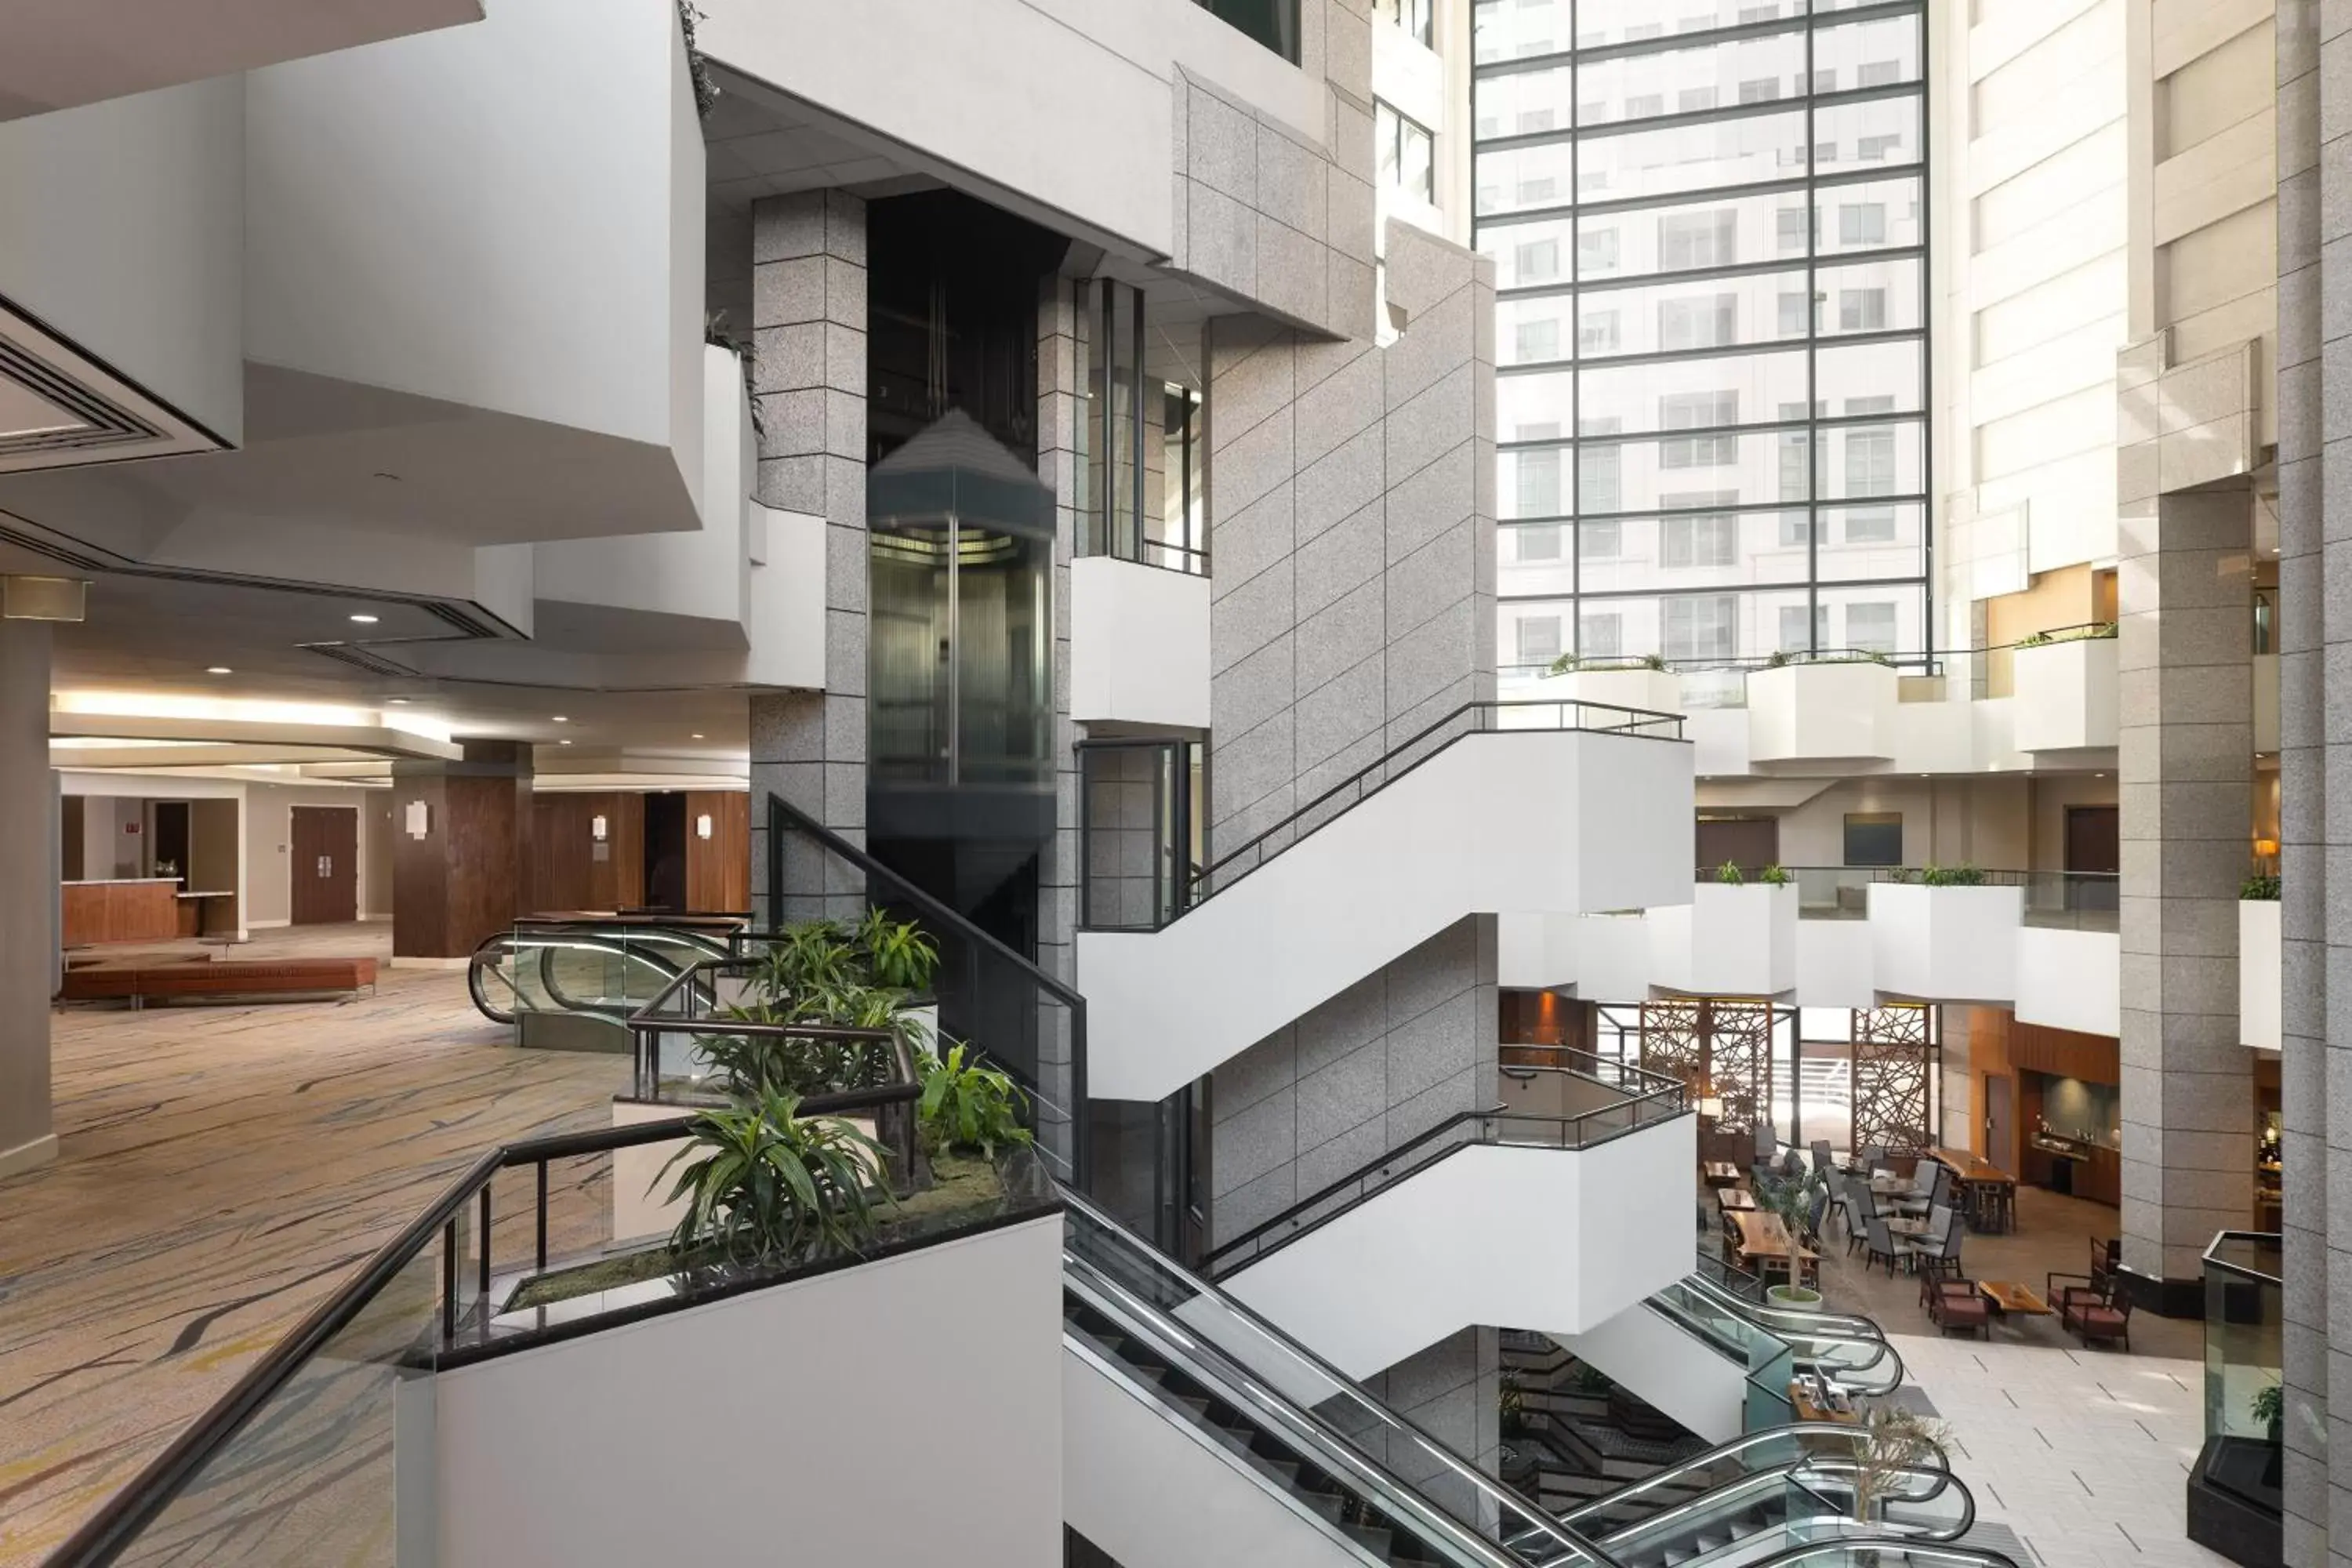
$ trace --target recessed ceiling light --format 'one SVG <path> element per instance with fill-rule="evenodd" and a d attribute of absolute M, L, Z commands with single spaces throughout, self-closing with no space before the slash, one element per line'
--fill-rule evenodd
<path fill-rule="evenodd" d="M 572 743 L 571 740 L 567 739 L 559 740 L 559 744 L 563 745 L 569 745 Z"/>
<path fill-rule="evenodd" d="M 705 739 L 704 733 L 699 732 L 692 732 L 690 738 L 697 740 L 700 740 Z"/>
<path fill-rule="evenodd" d="M 567 716 L 559 714 L 551 717 L 551 721 L 557 723 L 564 723 L 569 721 Z"/>
<path fill-rule="evenodd" d="M 351 621 L 357 624 L 369 625 L 377 624 L 380 619 L 377 616 L 371 614 L 353 614 L 349 616 Z"/>
<path fill-rule="evenodd" d="M 206 673 L 216 676 L 223 676 L 234 673 L 230 667 L 219 666 L 214 666 L 206 668 Z"/>
<path fill-rule="evenodd" d="M 407 699 L 395 697 L 387 700 L 388 705 L 407 705 L 411 700 Z"/>

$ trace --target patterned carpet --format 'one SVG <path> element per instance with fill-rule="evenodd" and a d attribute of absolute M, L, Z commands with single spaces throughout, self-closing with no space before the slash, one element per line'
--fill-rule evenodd
<path fill-rule="evenodd" d="M 34 1563 L 235 1381 L 240 1372 L 491 1144 L 528 1133 L 609 1124 L 609 1097 L 625 1085 L 624 1058 L 517 1050 L 467 1003 L 461 973 L 388 970 L 376 994 L 342 1004 L 63 1010 L 52 1016 L 60 1161 L 0 1184 L 0 1565 Z M 316 928 L 255 942 L 239 954 L 383 952 L 388 927 Z M 332 1561 L 342 1552 L 287 1556 L 275 1545 L 236 1554 L 237 1560 Z M 203 1552 L 180 1561 L 226 1561 Z"/>

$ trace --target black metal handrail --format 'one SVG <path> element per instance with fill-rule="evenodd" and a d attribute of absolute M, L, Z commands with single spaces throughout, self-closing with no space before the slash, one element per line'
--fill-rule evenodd
<path fill-rule="evenodd" d="M 887 889 L 892 900 L 916 910 L 936 938 L 948 935 L 1011 967 L 1045 996 L 1063 1005 L 1068 1013 L 1070 1090 L 1068 1110 L 1069 1143 L 1066 1179 L 1081 1191 L 1088 1190 L 1090 1142 L 1085 1110 L 1087 1102 L 1087 1000 L 1075 987 L 1051 974 L 921 887 L 772 791 L 769 795 L 767 866 L 771 923 L 781 927 L 784 893 L 784 838 L 788 830 L 800 833 Z M 1012 1075 L 1036 1105 L 1045 1100 L 1035 1075 L 999 1053 L 991 1052 L 992 1063 Z M 736 949 L 777 933 L 747 931 L 735 933 Z"/>
<path fill-rule="evenodd" d="M 1556 699 L 1481 700 L 1463 703 L 1237 847 L 1213 858 L 1192 874 L 1185 910 L 1228 889 L 1345 813 L 1338 810 L 1310 826 L 1301 826 L 1309 816 L 1348 795 L 1349 808 L 1403 777 L 1469 735 L 1495 733 L 1555 733 L 1569 730 L 1682 743 L 1684 718 L 1607 703 Z M 1496 721 L 1504 713 L 1548 709 L 1564 715 L 1571 710 L 1620 716 L 1615 723 L 1594 725 L 1581 723 L 1505 728 Z M 1410 752 L 1458 724 L 1467 715 L 1478 721 L 1457 729 L 1422 755 L 1398 765 Z M 1289 834 L 1286 841 L 1269 848 L 1275 838 Z"/>
<path fill-rule="evenodd" d="M 1398 1178 L 1418 1173 L 1464 1148 L 1523 1142 L 1501 1137 L 1504 1123 L 1559 1128 L 1558 1139 L 1523 1141 L 1542 1147 L 1566 1150 L 1595 1147 L 1687 1112 L 1683 1083 L 1668 1079 L 1662 1087 L 1566 1117 L 1526 1112 L 1501 1106 L 1456 1113 L 1340 1177 L 1250 1229 L 1208 1250 L 1200 1259 L 1201 1271 L 1212 1279 L 1257 1262 L 1349 1212 Z M 1481 1135 L 1448 1141 L 1449 1134 L 1465 1128 L 1476 1128 Z M 1318 1206 L 1342 1197 L 1348 1199 L 1310 1218 L 1305 1217 Z M 1603 1127 L 1608 1118 L 1623 1117 L 1623 1125 Z"/>

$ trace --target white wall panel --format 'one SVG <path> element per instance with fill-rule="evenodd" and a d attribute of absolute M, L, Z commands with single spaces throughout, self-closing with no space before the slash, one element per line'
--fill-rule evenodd
<path fill-rule="evenodd" d="M 1620 1384 L 1712 1445 L 1738 1437 L 1744 1426 L 1746 1370 L 1647 1306 L 1638 1304 L 1582 1332 L 1549 1331 L 1563 1349 Z"/>
<path fill-rule="evenodd" d="M 1077 560 L 1070 564 L 1070 717 L 1076 722 L 1111 721 L 1203 730 L 1210 724 L 1210 578 L 1099 555 Z"/>
<path fill-rule="evenodd" d="M 2015 935 L 2015 1016 L 2021 1022 L 2112 1037 L 2120 1035 L 2120 944 L 2117 933 L 2021 926 Z"/>

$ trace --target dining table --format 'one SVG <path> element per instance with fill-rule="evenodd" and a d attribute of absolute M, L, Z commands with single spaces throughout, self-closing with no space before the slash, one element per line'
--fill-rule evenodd
<path fill-rule="evenodd" d="M 1948 1168 L 1962 1190 L 1962 1206 L 1972 1228 L 1984 1232 L 2006 1232 L 2014 1229 L 2016 1178 L 2001 1168 L 1970 1152 L 1938 1147 L 1931 1151 L 1933 1157 Z"/>
<path fill-rule="evenodd" d="M 1780 1215 L 1767 1210 L 1727 1213 L 1726 1219 L 1738 1234 L 1737 1251 L 1744 1262 L 1759 1276 L 1770 1268 L 1789 1275 L 1791 1284 L 1807 1284 L 1817 1279 L 1820 1255 L 1792 1237 Z"/>

